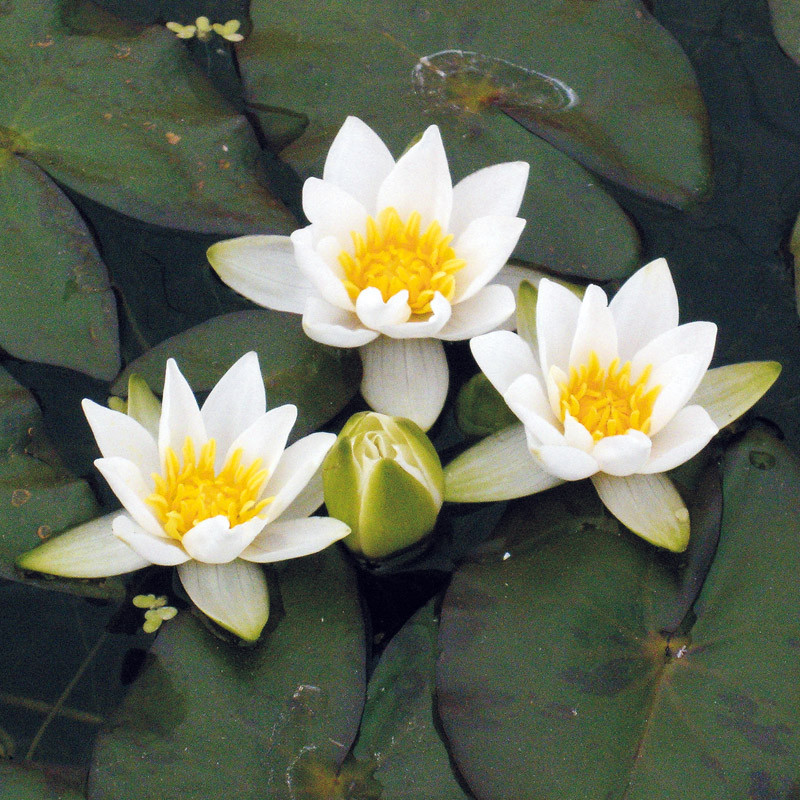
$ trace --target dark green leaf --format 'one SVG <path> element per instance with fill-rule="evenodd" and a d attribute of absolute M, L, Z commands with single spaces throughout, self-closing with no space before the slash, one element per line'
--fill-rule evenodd
<path fill-rule="evenodd" d="M 126 392 L 128 375 L 132 372 L 140 374 L 155 391 L 162 392 L 165 366 L 168 357 L 174 358 L 193 389 L 198 392 L 208 391 L 240 356 L 252 349 L 258 353 L 267 391 L 268 404 L 272 408 L 287 402 L 298 405 L 298 421 L 293 432 L 297 436 L 319 427 L 341 410 L 358 389 L 360 368 L 356 352 L 331 349 L 310 340 L 303 332 L 299 316 L 271 311 L 243 311 L 216 317 L 162 342 L 129 365 L 112 386 L 112 392 L 121 395 Z"/>
<path fill-rule="evenodd" d="M 796 0 L 769 0 L 769 5 L 774 33 L 782 48 L 791 59 L 800 64 L 800 2 Z"/>
<path fill-rule="evenodd" d="M 8 762 L 0 761 L 0 800 L 83 800 L 83 793 L 66 785 L 56 777 L 41 770 L 30 767 L 24 767 Z"/>
<path fill-rule="evenodd" d="M 206 800 L 230 796 L 242 800 L 289 800 L 294 797 L 291 777 L 300 757 L 310 751 L 331 770 L 343 761 L 355 736 L 364 700 L 364 633 L 354 578 L 338 550 L 332 547 L 321 553 L 279 565 L 280 594 L 285 614 L 277 614 L 278 598 L 272 594 L 273 622 L 278 622 L 257 647 L 246 649 L 218 640 L 187 613 L 163 625 L 152 651 L 152 656 L 106 733 L 100 736 L 90 777 L 89 796 L 93 800 L 134 797 L 138 800 Z"/>

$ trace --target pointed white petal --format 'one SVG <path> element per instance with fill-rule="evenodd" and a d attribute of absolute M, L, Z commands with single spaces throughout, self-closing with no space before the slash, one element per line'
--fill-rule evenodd
<path fill-rule="evenodd" d="M 534 435 L 539 444 L 545 444 L 563 445 L 567 443 L 564 436 L 560 422 L 553 416 L 548 402 L 540 382 L 535 375 L 525 374 L 514 380 L 502 396 L 509 407 L 522 421 L 529 433 Z"/>
<path fill-rule="evenodd" d="M 662 386 L 654 404 L 649 434 L 652 439 L 674 416 L 688 401 L 695 391 L 705 371 L 704 361 L 692 354 L 681 354 L 671 359 L 654 370 L 648 382 L 650 386 Z"/>
<path fill-rule="evenodd" d="M 663 472 L 674 468 L 683 463 L 703 449 L 718 431 L 718 428 L 705 409 L 697 404 L 683 407 L 660 432 L 652 438 L 652 451 L 646 466 L 637 471 L 645 473 Z"/>
<path fill-rule="evenodd" d="M 378 189 L 376 209 L 380 210 L 387 207 L 394 207 L 402 220 L 406 221 L 415 210 L 421 215 L 421 227 L 423 231 L 433 220 L 438 220 L 444 231 L 448 229 L 452 206 L 453 192 L 451 179 L 446 156 L 439 129 L 434 125 L 427 128 L 420 140 L 406 151 L 397 162 Z"/>
<path fill-rule="evenodd" d="M 439 338 L 439 334 L 451 317 L 452 308 L 449 302 L 437 291 L 431 301 L 431 312 L 425 317 L 412 315 L 407 322 L 395 324 L 382 324 L 379 329 L 386 337 L 394 339 L 425 339 L 433 337 Z"/>
<path fill-rule="evenodd" d="M 258 459 L 262 459 L 262 468 L 267 470 L 268 475 L 272 474 L 284 451 L 289 435 L 297 417 L 297 409 L 295 405 L 287 404 L 268 411 L 241 433 L 232 444 L 222 460 L 222 465 L 231 457 L 236 450 L 242 449 L 242 465 L 247 465 Z"/>
<path fill-rule="evenodd" d="M 536 312 L 536 327 L 539 346 L 539 361 L 542 372 L 545 376 L 549 375 L 551 365 L 555 365 L 565 372 L 569 369 L 569 356 L 581 306 L 581 300 L 565 287 L 549 279 L 541 279 L 538 288 L 538 298 Z"/>
<path fill-rule="evenodd" d="M 502 394 L 506 391 L 513 381 L 524 374 L 540 375 L 539 369 L 534 356 L 526 342 L 518 335 L 509 331 L 496 331 L 473 338 L 470 342 L 470 348 L 477 364 L 495 388 Z"/>
<path fill-rule="evenodd" d="M 227 563 L 238 557 L 242 552 L 265 527 L 264 519 L 257 517 L 231 528 L 229 520 L 222 515 L 200 521 L 182 537 L 182 545 L 191 558 L 202 563 L 218 564 Z"/>
<path fill-rule="evenodd" d="M 278 465 L 262 491 L 261 497 L 273 497 L 272 501 L 266 508 L 263 515 L 265 523 L 271 523 L 296 502 L 299 502 L 300 495 L 318 471 L 323 460 L 336 440 L 335 433 L 317 432 L 304 437 L 291 445 L 285 450 Z"/>
<path fill-rule="evenodd" d="M 335 237 L 329 236 L 314 244 L 312 225 L 292 233 L 291 237 L 298 269 L 313 286 L 315 291 L 307 300 L 313 299 L 317 294 L 328 302 L 344 310 L 353 310 L 354 306 L 342 281 L 344 271 L 338 260 L 338 255 L 344 249 Z"/>
<path fill-rule="evenodd" d="M 377 331 L 369 330 L 362 325 L 355 313 L 343 310 L 317 297 L 310 297 L 305 308 L 302 322 L 305 333 L 313 340 L 336 347 L 359 347 L 376 339 L 379 335 Z"/>
<path fill-rule="evenodd" d="M 222 241 L 211 246 L 207 251 L 207 257 L 212 267 L 222 281 L 240 294 L 261 306 L 279 311 L 300 313 L 308 296 L 314 291 L 310 282 L 300 271 L 295 260 L 294 247 L 289 236 L 261 236 L 253 235 Z"/>
<path fill-rule="evenodd" d="M 383 327 L 405 323 L 411 316 L 411 310 L 408 304 L 409 294 L 407 290 L 403 290 L 394 295 L 384 303 L 380 289 L 374 287 L 368 287 L 360 292 L 356 300 L 356 313 L 363 326 L 372 330 L 381 331 Z"/>
<path fill-rule="evenodd" d="M 351 530 L 346 524 L 337 519 L 326 517 L 310 517 L 303 519 L 283 520 L 269 524 L 242 554 L 242 559 L 262 563 L 275 562 L 308 555 L 319 551 L 347 535 Z"/>
<path fill-rule="evenodd" d="M 677 327 L 679 317 L 678 298 L 666 260 L 661 258 L 642 267 L 626 281 L 609 304 L 616 325 L 619 338 L 619 357 L 623 363 L 631 359 L 648 342 L 667 331 Z"/>
<path fill-rule="evenodd" d="M 449 381 L 447 362 L 441 342 L 435 339 L 392 339 L 382 336 L 360 349 L 363 367 L 361 393 L 369 406 L 380 413 L 412 419 L 424 430 L 429 429 L 438 417 L 446 398 Z"/>
<path fill-rule="evenodd" d="M 360 119 L 350 116 L 345 121 L 331 145 L 326 160 L 323 173 L 323 180 L 333 183 L 346 191 L 363 204 L 370 214 L 375 214 L 376 200 L 379 187 L 394 166 L 394 159 L 386 146 L 377 134 Z"/>
<path fill-rule="evenodd" d="M 142 558 L 153 564 L 165 566 L 172 566 L 183 563 L 190 558 L 179 542 L 174 539 L 155 536 L 143 528 L 134 520 L 123 514 L 115 517 L 112 523 L 112 530 L 114 535 L 131 548 Z"/>
<path fill-rule="evenodd" d="M 469 299 L 494 278 L 505 264 L 516 246 L 525 224 L 525 220 L 515 217 L 493 216 L 484 216 L 472 221 L 453 243 L 453 248 L 457 257 L 466 261 L 466 265 L 455 274 L 456 289 L 453 300 L 457 303 Z"/>
<path fill-rule="evenodd" d="M 615 476 L 625 476 L 640 472 L 647 462 L 651 452 L 651 441 L 648 436 L 638 430 L 631 430 L 624 434 L 605 437 L 596 443 L 591 453 L 599 465 L 600 471 Z"/>
<path fill-rule="evenodd" d="M 569 358 L 569 367 L 576 367 L 588 363 L 591 352 L 595 352 L 601 365 L 604 369 L 617 357 L 618 351 L 617 333 L 613 317 L 607 305 L 606 295 L 601 288 L 593 284 L 587 288 L 583 299 L 577 321 Z"/>
<path fill-rule="evenodd" d="M 152 494 L 154 486 L 150 477 L 143 476 L 137 465 L 129 460 L 118 457 L 95 459 L 94 465 L 103 476 L 111 489 L 125 508 L 137 522 L 154 536 L 167 537 L 162 526 L 145 500 Z"/>
<path fill-rule="evenodd" d="M 483 168 L 469 175 L 456 184 L 453 190 L 453 207 L 449 229 L 456 237 L 475 219 L 489 215 L 494 216 L 517 217 L 528 179 L 529 165 L 525 162 L 506 162 Z"/>
<path fill-rule="evenodd" d="M 321 467 L 314 474 L 305 487 L 300 491 L 292 502 L 286 507 L 281 516 L 282 520 L 299 519 L 308 517 L 320 508 L 324 500 L 324 491 Z"/>
<path fill-rule="evenodd" d="M 160 465 L 157 445 L 151 434 L 139 423 L 131 417 L 99 405 L 88 399 L 83 399 L 82 407 L 101 452 L 105 458 L 119 457 L 135 463 L 146 476 L 160 469 Z"/>
<path fill-rule="evenodd" d="M 697 389 L 688 402 L 692 405 L 700 405 L 705 408 L 716 425 L 721 428 L 729 424 L 744 413 L 757 402 L 776 380 L 781 371 L 781 364 L 773 361 L 759 361 L 735 364 L 709 370 L 703 377 Z"/>
<path fill-rule="evenodd" d="M 201 409 L 201 413 L 207 437 L 216 441 L 217 467 L 221 467 L 226 452 L 235 438 L 266 412 L 266 398 L 264 384 L 257 354 L 251 351 L 235 362 L 220 379 L 209 394 Z"/>
<path fill-rule="evenodd" d="M 507 286 L 492 284 L 478 291 L 473 297 L 452 307 L 452 312 L 449 320 L 439 332 L 436 337 L 446 341 L 458 341 L 472 338 L 493 330 L 507 320 L 512 318 L 515 308 L 515 300 L 512 292 Z"/>
<path fill-rule="evenodd" d="M 544 471 L 529 452 L 526 436 L 522 425 L 512 425 L 484 439 L 457 457 L 444 468 L 445 484 L 445 500 L 452 502 L 479 502 L 500 501 L 533 494 L 557 485 L 563 481 Z"/>
<path fill-rule="evenodd" d="M 207 440 L 202 416 L 191 388 L 179 369 L 174 359 L 167 360 L 158 443 L 161 464 L 163 468 L 167 448 L 171 447 L 176 453 L 180 454 L 186 439 L 191 437 L 197 451 Z"/>
<path fill-rule="evenodd" d="M 227 564 L 206 564 L 190 561 L 178 567 L 178 572 L 182 585 L 197 608 L 219 625 L 247 641 L 257 640 L 269 616 L 269 599 L 266 578 L 260 566 L 237 559 Z"/>
<path fill-rule="evenodd" d="M 118 511 L 75 527 L 63 533 L 48 539 L 42 544 L 18 558 L 16 563 L 21 569 L 72 578 L 100 578 L 122 574 L 143 568 L 151 563 L 114 535 L 112 531 L 112 520 L 121 515 Z"/>
<path fill-rule="evenodd" d="M 591 478 L 603 504 L 623 525 L 652 544 L 677 552 L 685 550 L 689 540 L 690 528 L 689 512 L 671 480 L 662 473 L 650 475 L 635 474 L 623 478 L 599 473 Z"/>
<path fill-rule="evenodd" d="M 584 425 L 577 420 L 568 412 L 566 412 L 563 425 L 564 429 L 564 437 L 565 443 L 573 447 L 576 447 L 586 452 L 593 452 L 595 444 L 592 435 Z"/>
<path fill-rule="evenodd" d="M 569 381 L 567 373 L 563 371 L 556 365 L 552 365 L 545 379 L 545 386 L 553 415 L 559 419 L 562 412 L 561 403 L 561 387 L 567 385 Z"/>
<path fill-rule="evenodd" d="M 564 481 L 580 480 L 589 477 L 598 471 L 598 464 L 593 456 L 578 448 L 567 445 L 555 445 L 545 444 L 535 449 L 534 454 L 544 470 Z"/>
<path fill-rule="evenodd" d="M 636 380 L 647 366 L 652 365 L 655 369 L 677 355 L 690 354 L 697 357 L 705 372 L 712 358 L 716 339 L 717 327 L 713 322 L 697 321 L 678 326 L 654 338 L 632 357 L 631 379 Z"/>
<path fill-rule="evenodd" d="M 312 225 L 314 236 L 318 239 L 328 236 L 334 236 L 343 248 L 351 243 L 351 232 L 355 231 L 363 236 L 366 231 L 367 209 L 348 192 L 332 183 L 312 177 L 304 182 L 302 199 L 304 213 Z"/>

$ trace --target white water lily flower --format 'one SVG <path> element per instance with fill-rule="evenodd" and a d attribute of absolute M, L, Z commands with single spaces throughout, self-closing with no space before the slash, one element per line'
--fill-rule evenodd
<path fill-rule="evenodd" d="M 520 325 L 527 338 L 503 330 L 474 338 L 470 345 L 476 361 L 522 424 L 488 438 L 446 467 L 446 500 L 468 501 L 508 499 L 546 489 L 561 482 L 590 478 L 604 504 L 622 523 L 650 542 L 680 552 L 688 543 L 690 525 L 688 509 L 665 473 L 698 453 L 719 430 L 756 402 L 776 379 L 781 367 L 774 362 L 758 362 L 708 370 L 715 344 L 716 326 L 708 321 L 678 325 L 678 300 L 667 262 L 660 258 L 637 271 L 609 303 L 599 286 L 589 286 L 582 300 L 555 281 L 540 281 L 534 327 Z"/>
<path fill-rule="evenodd" d="M 18 559 L 21 568 L 68 577 L 100 577 L 124 573 L 153 564 L 176 567 L 187 594 L 202 612 L 243 639 L 256 640 L 268 618 L 268 596 L 264 570 L 258 565 L 315 553 L 349 533 L 349 528 L 337 519 L 308 516 L 323 503 L 320 465 L 337 436 L 319 431 L 285 447 L 297 414 L 296 406 L 286 405 L 267 411 L 264 385 L 256 353 L 250 352 L 238 360 L 218 382 L 200 409 L 188 384 L 172 358 L 167 363 L 163 400 L 157 431 L 134 418 L 84 399 L 83 407 L 103 457 L 94 462 L 127 511 L 95 520 L 48 541 Z"/>
<path fill-rule="evenodd" d="M 463 340 L 494 329 L 514 313 L 514 297 L 508 287 L 490 283 L 513 251 L 526 221 L 517 217 L 529 173 L 526 162 L 503 163 L 479 170 L 453 186 L 439 130 L 434 124 L 395 162 L 384 142 L 363 121 L 349 116 L 334 140 L 327 157 L 322 179 L 309 178 L 303 186 L 303 208 L 311 224 L 287 237 L 251 236 L 218 243 L 208 250 L 208 259 L 223 281 L 256 303 L 277 310 L 302 313 L 304 330 L 310 338 L 328 345 L 360 348 L 364 370 L 361 391 L 369 406 L 384 414 L 411 418 L 426 431 L 439 416 L 448 388 L 448 369 L 441 341 Z"/>

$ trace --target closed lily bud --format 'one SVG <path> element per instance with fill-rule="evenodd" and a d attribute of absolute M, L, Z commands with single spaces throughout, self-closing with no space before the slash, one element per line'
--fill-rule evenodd
<path fill-rule="evenodd" d="M 417 543 L 433 530 L 443 499 L 443 473 L 440 460 L 431 442 L 419 426 L 410 420 L 371 412 L 360 412 L 349 419 L 323 463 L 324 498 L 329 514 L 350 526 L 351 532 L 343 541 L 353 553 L 371 560 L 386 558 Z"/>

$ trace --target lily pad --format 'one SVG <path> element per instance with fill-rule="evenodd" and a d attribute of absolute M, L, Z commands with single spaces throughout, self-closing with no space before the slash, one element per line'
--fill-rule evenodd
<path fill-rule="evenodd" d="M 22 576 L 14 567 L 15 558 L 55 533 L 77 525 L 99 515 L 100 510 L 87 483 L 70 474 L 61 463 L 54 449 L 41 432 L 43 425 L 40 412 L 32 396 L 6 372 L 0 368 L 0 508 L 0 577 L 13 580 L 20 580 L 98 598 L 119 599 L 125 592 L 118 579 L 91 581 L 62 581 Z"/>
<path fill-rule="evenodd" d="M 234 796 L 239 800 L 291 800 L 296 797 L 294 781 L 302 779 L 303 756 L 310 753 L 333 770 L 343 761 L 355 737 L 364 700 L 364 631 L 354 577 L 338 550 L 332 547 L 321 553 L 281 564 L 278 573 L 284 615 L 272 614 L 277 623 L 256 648 L 238 648 L 215 637 L 189 614 L 182 614 L 162 626 L 148 662 L 106 732 L 98 740 L 89 782 L 89 797 L 94 800 L 135 797 L 139 800 L 179 800 Z M 273 610 L 280 604 L 273 593 Z"/>
<path fill-rule="evenodd" d="M 0 760 L 0 800 L 83 800 L 84 794 L 58 780 L 58 778 L 44 771 L 31 767 L 24 767 Z"/>
<path fill-rule="evenodd" d="M 796 0 L 769 0 L 769 6 L 773 28 L 775 36 L 785 53 L 797 63 L 800 64 L 800 2 Z"/>
<path fill-rule="evenodd" d="M 467 796 L 453 775 L 447 750 L 435 727 L 433 703 L 435 662 L 437 657 L 437 621 L 432 600 L 414 615 L 387 645 L 370 680 L 359 736 L 353 752 L 357 759 L 371 760 L 376 766 L 374 775 L 383 788 L 381 796 L 387 800 L 404 797 L 424 798 L 428 800 L 466 800 Z"/>
<path fill-rule="evenodd" d="M 260 162 L 261 151 L 245 119 L 231 110 L 192 63 L 185 49 L 167 29 L 124 23 L 94 6 L 96 26 L 87 30 L 85 21 L 93 19 L 83 13 L 78 34 L 68 26 L 79 0 L 60 0 L 52 3 L 16 4 L 0 20 L 0 82 L 4 87 L 4 101 L 0 110 L 0 160 L 7 164 L 23 156 L 72 189 L 118 211 L 155 225 L 216 233 L 289 233 L 295 226 L 289 212 L 266 190 Z"/>
<path fill-rule="evenodd" d="M 592 510 L 593 500 L 574 484 L 515 504 L 496 536 L 455 575 L 443 607 L 437 680 L 440 713 L 455 761 L 477 798 L 557 797 L 564 800 L 592 797 L 656 800 L 795 797 L 800 790 L 800 707 L 797 702 L 800 638 L 797 525 L 800 514 L 800 462 L 784 445 L 763 431 L 752 431 L 726 453 L 723 464 L 724 510 L 719 547 L 688 622 L 674 636 L 662 632 L 677 594 L 679 573 L 671 559 L 620 531 L 616 522 Z"/>
<path fill-rule="evenodd" d="M 119 370 L 119 349 L 115 300 L 105 268 L 85 223 L 55 183 L 34 164 L 0 150 L 0 213 L 4 222 L 0 228 L 0 346 L 15 357 L 76 369 L 103 380 L 111 380 Z"/>
<path fill-rule="evenodd" d="M 209 391 L 229 367 L 244 353 L 254 349 L 258 353 L 267 391 L 268 406 L 274 407 L 288 402 L 298 406 L 298 420 L 293 431 L 295 437 L 316 429 L 339 412 L 358 390 L 360 366 L 356 352 L 329 348 L 310 340 L 303 332 L 299 316 L 271 311 L 242 311 L 216 317 L 164 341 L 128 365 L 112 386 L 112 393 L 123 395 L 127 390 L 128 374 L 139 373 L 155 391 L 162 392 L 166 360 L 173 357 L 195 392 Z"/>

